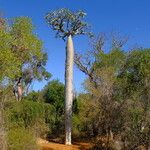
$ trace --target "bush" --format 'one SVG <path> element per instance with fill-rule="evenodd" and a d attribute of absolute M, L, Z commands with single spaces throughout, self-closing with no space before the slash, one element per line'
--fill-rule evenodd
<path fill-rule="evenodd" d="M 14 129 L 9 131 L 8 134 L 8 150 L 37 150 L 39 149 L 37 144 L 36 141 L 35 137 L 33 136 L 32 132 L 28 132 L 30 131 L 23 129 L 25 128 L 17 128 L 19 129 Z"/>
<path fill-rule="evenodd" d="M 23 101 L 21 102 L 17 102 L 11 103 L 13 104 L 8 107 L 4 109 L 8 109 L 5 111 L 7 116 L 7 125 L 8 129 L 18 128 L 24 128 L 32 131 L 38 136 L 44 136 L 44 135 L 52 130 L 54 122 L 55 122 L 55 110 L 52 105 L 48 104 L 35 102 L 29 101 Z"/>

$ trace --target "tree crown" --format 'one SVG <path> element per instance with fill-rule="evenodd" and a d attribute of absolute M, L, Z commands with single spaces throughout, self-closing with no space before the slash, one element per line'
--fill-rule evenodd
<path fill-rule="evenodd" d="M 62 8 L 64 9 L 59 9 L 55 11 L 51 12 L 48 13 L 45 18 L 50 26 L 53 30 L 56 30 L 56 37 L 58 37 L 64 39 L 70 35 L 72 36 L 79 35 L 83 35 L 88 34 L 86 35 L 91 35 L 90 31 L 89 33 L 89 28 L 88 24 L 84 21 L 84 19 L 86 15 L 86 13 L 82 11 L 73 12 L 68 9 Z"/>

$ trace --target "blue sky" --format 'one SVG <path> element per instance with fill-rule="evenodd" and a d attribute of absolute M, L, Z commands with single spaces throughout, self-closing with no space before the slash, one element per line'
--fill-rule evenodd
<path fill-rule="evenodd" d="M 44 43 L 44 50 L 48 53 L 49 59 L 46 66 L 47 70 L 53 74 L 52 79 L 60 79 L 60 81 L 64 82 L 64 73 L 65 51 L 65 44 L 62 40 L 54 38 L 55 34 L 47 25 L 44 19 L 45 14 L 49 11 L 64 7 L 73 10 L 77 10 L 81 9 L 87 12 L 87 21 L 92 27 L 92 31 L 97 34 L 101 32 L 108 33 L 114 31 L 119 32 L 124 35 L 129 35 L 130 39 L 129 46 L 132 47 L 135 43 L 144 47 L 150 47 L 150 0 L 0 0 L 0 11 L 2 11 L 5 17 L 8 18 L 23 16 L 27 16 L 32 18 L 33 23 L 36 27 L 36 32 L 40 38 Z M 75 67 L 74 76 L 74 84 L 75 88 L 78 92 L 83 90 L 82 84 L 86 76 Z M 75 49 L 80 52 L 84 52 L 89 48 L 88 39 L 85 37 L 74 38 Z M 45 81 L 39 83 L 34 81 L 33 89 L 37 90 L 42 88 L 46 83 Z"/>

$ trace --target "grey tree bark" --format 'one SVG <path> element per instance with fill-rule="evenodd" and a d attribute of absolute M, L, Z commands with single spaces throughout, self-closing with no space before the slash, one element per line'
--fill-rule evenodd
<path fill-rule="evenodd" d="M 65 74 L 65 144 L 70 145 L 71 145 L 71 138 L 72 122 L 72 111 L 73 95 L 73 72 L 74 56 L 74 49 L 73 45 L 72 36 L 70 35 L 67 40 L 66 51 Z"/>

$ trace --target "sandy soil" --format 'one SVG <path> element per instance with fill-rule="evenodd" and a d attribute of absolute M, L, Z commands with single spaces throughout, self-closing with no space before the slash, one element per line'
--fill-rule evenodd
<path fill-rule="evenodd" d="M 86 150 L 90 149 L 93 145 L 89 143 L 78 142 L 74 143 L 72 144 L 74 145 L 69 146 L 62 144 L 51 142 L 46 141 L 42 139 L 38 139 L 38 143 L 42 148 L 42 150 Z"/>

